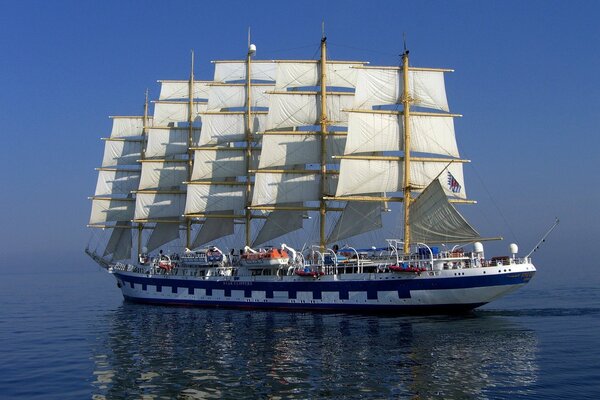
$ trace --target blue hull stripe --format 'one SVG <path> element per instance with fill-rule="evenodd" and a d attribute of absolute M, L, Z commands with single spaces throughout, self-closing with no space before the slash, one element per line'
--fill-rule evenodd
<path fill-rule="evenodd" d="M 177 288 L 196 289 L 206 289 L 206 296 L 211 296 L 213 290 L 221 290 L 230 295 L 232 290 L 244 290 L 244 296 L 248 298 L 252 297 L 252 291 L 259 291 L 266 292 L 266 298 L 272 298 L 274 291 L 283 291 L 288 293 L 290 299 L 295 299 L 298 291 L 305 292 L 312 292 L 315 299 L 319 298 L 322 292 L 338 292 L 341 299 L 348 299 L 350 292 L 367 292 L 367 299 L 377 299 L 377 291 L 398 291 L 399 298 L 410 298 L 410 291 L 417 290 L 437 290 L 458 289 L 523 284 L 528 282 L 535 272 L 524 272 L 482 276 L 417 279 L 401 279 L 358 281 L 343 281 L 325 282 L 307 278 L 306 282 L 301 281 L 289 282 L 274 281 L 270 282 L 242 281 L 237 278 L 222 281 L 167 279 L 158 277 L 130 276 L 115 272 L 116 277 L 133 288 L 133 284 L 156 286 L 158 292 L 164 285 L 171 293 L 177 293 Z"/>
<path fill-rule="evenodd" d="M 487 303 L 452 304 L 442 305 L 398 305 L 376 304 L 333 304 L 311 303 L 284 303 L 262 302 L 256 301 L 250 302 L 228 301 L 216 301 L 177 299 L 169 299 L 141 298 L 124 295 L 125 300 L 136 303 L 164 305 L 189 306 L 195 306 L 219 308 L 229 308 L 254 310 L 259 309 L 278 310 L 313 311 L 384 313 L 422 314 L 435 313 L 455 313 L 466 312 L 483 305 Z"/>

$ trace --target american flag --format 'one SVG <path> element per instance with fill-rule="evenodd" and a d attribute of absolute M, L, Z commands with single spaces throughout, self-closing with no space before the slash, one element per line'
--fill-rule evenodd
<path fill-rule="evenodd" d="M 449 189 L 454 193 L 460 193 L 461 189 L 461 185 L 459 183 L 449 171 L 448 172 L 448 181 Z"/>

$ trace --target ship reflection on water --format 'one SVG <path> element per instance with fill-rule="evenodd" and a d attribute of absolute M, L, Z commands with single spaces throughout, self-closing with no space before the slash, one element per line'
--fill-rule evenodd
<path fill-rule="evenodd" d="M 257 312 L 149 307 L 125 303 L 106 318 L 106 335 L 98 341 L 94 354 L 95 370 L 92 379 L 94 398 L 260 398 L 362 397 L 367 398 L 396 397 L 425 398 L 494 398 L 503 395 L 527 395 L 538 378 L 537 334 L 504 317 L 486 313 L 465 317 L 388 317 L 330 314 Z"/>

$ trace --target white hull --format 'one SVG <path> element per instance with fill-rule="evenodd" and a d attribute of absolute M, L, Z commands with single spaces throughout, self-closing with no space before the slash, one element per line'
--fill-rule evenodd
<path fill-rule="evenodd" d="M 210 276 L 200 277 L 181 274 L 151 274 L 113 269 L 116 278 L 126 300 L 146 303 L 243 308 L 339 310 L 351 311 L 416 312 L 431 310 L 466 310 L 480 306 L 509 293 L 526 284 L 535 273 L 536 269 L 530 262 L 496 267 L 483 267 L 423 272 L 419 274 L 390 272 L 325 275 L 317 278 L 288 275 L 284 276 Z"/>

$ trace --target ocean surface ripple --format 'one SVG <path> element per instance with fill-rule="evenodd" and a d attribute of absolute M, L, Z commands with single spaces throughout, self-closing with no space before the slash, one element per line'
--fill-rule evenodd
<path fill-rule="evenodd" d="M 597 398 L 600 394 L 600 369 L 597 347 L 600 341 L 600 290 L 593 287 L 576 288 L 577 293 L 584 293 L 586 302 L 574 301 L 567 290 L 542 291 L 526 288 L 506 299 L 465 316 L 384 317 L 380 316 L 159 307 L 125 303 L 110 277 L 92 269 L 80 275 L 46 276 L 22 274 L 9 276 L 10 284 L 4 283 L 1 290 L 4 309 L 0 317 L 0 384 L 2 398 L 53 399 L 112 399 L 153 398 L 206 399 L 406 398 L 429 399 Z"/>

